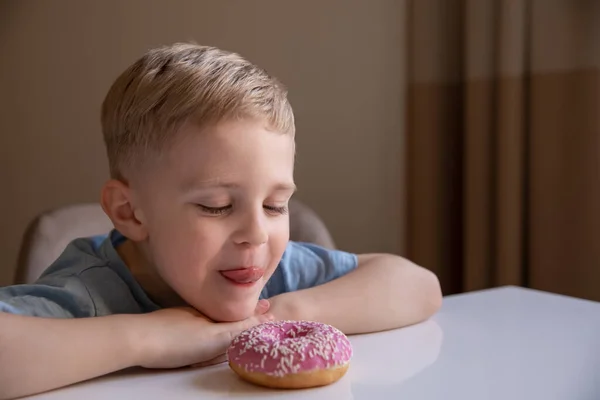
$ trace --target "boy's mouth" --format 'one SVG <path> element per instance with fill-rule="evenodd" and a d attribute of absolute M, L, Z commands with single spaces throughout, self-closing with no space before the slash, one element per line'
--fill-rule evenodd
<path fill-rule="evenodd" d="M 264 274 L 264 269 L 257 267 L 247 267 L 245 268 L 240 268 L 227 270 L 223 270 L 219 271 L 221 275 L 231 282 L 240 285 L 250 285 L 262 278 Z"/>

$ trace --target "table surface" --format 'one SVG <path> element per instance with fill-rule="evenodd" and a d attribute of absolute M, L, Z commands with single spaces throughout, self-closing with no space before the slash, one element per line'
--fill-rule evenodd
<path fill-rule="evenodd" d="M 62 389 L 31 397 L 38 400 L 45 399 L 193 399 L 243 398 L 270 399 L 365 399 L 369 400 L 382 399 L 424 400 L 435 399 L 545 399 L 600 399 L 600 303 L 514 287 L 504 287 L 446 297 L 441 309 L 432 319 L 420 324 L 392 331 L 350 337 L 355 352 L 348 373 L 338 382 L 322 388 L 290 391 L 271 390 L 253 386 L 238 379 L 226 364 L 200 369 L 189 369 L 163 372 L 136 370 L 118 373 Z"/>

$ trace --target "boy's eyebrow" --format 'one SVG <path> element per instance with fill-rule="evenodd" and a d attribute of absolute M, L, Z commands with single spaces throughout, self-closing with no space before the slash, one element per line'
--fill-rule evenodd
<path fill-rule="evenodd" d="M 212 181 L 196 182 L 189 182 L 183 186 L 183 191 L 190 191 L 198 189 L 202 189 L 225 188 L 232 189 L 239 188 L 241 185 L 231 182 L 222 181 L 216 180 L 210 180 Z M 297 186 L 292 183 L 278 183 L 272 186 L 272 190 L 277 191 L 284 191 L 297 192 Z"/>
<path fill-rule="evenodd" d="M 297 187 L 295 184 L 279 183 L 274 186 L 274 190 L 279 191 L 286 191 L 295 192 L 297 191 Z"/>

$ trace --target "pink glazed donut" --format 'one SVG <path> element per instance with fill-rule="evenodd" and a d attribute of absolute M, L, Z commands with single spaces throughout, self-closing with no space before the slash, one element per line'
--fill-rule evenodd
<path fill-rule="evenodd" d="M 328 385 L 340 379 L 347 371 L 353 350 L 348 338 L 340 331 L 332 326 L 316 322 L 302 321 L 272 321 L 254 327 L 240 333 L 232 342 L 227 352 L 230 368 L 243 379 L 249 382 L 266 387 L 284 389 L 297 389 Z"/>

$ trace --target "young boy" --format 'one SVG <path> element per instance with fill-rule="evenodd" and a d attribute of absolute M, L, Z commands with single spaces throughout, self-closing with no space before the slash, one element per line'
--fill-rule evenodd
<path fill-rule="evenodd" d="M 102 242 L 98 238 L 76 239 L 35 284 L 0 288 L 0 398 L 26 395 L 56 388 L 129 367 L 168 368 L 220 362 L 231 339 L 242 330 L 271 319 L 310 319 L 334 325 L 347 334 L 386 330 L 417 323 L 431 316 L 441 305 L 441 291 L 435 275 L 397 256 L 382 254 L 356 255 L 289 241 L 288 201 L 294 192 L 294 117 L 284 88 L 262 70 L 237 55 L 217 49 L 188 44 L 179 44 L 150 51 L 117 78 L 102 105 L 102 125 L 112 178 L 102 187 L 101 204 L 116 228 Z"/>

